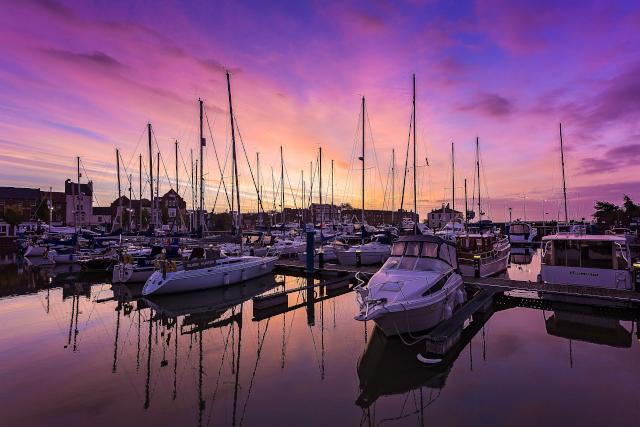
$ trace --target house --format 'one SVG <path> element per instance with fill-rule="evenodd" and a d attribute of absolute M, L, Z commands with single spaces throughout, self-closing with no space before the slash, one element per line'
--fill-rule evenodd
<path fill-rule="evenodd" d="M 125 196 L 120 196 L 122 197 L 113 201 L 110 206 L 111 217 L 113 226 L 119 228 L 120 226 L 120 215 L 122 215 L 122 222 L 124 230 L 140 230 L 141 208 L 142 210 L 142 228 L 146 229 L 150 216 L 151 204 L 148 199 L 136 200 L 131 200 Z"/>
<path fill-rule="evenodd" d="M 409 211 L 403 210 L 392 211 L 390 210 L 365 209 L 365 222 L 370 225 L 375 226 L 386 225 L 394 223 L 399 224 L 404 217 L 409 218 L 415 221 L 419 221 L 419 215 Z M 340 211 L 343 221 L 360 222 L 362 215 L 361 209 L 347 208 Z"/>
<path fill-rule="evenodd" d="M 310 208 L 313 216 L 313 220 L 317 223 L 324 221 L 325 223 L 334 221 L 338 222 L 340 219 L 340 211 L 338 206 L 331 204 L 324 204 L 312 203 Z"/>
<path fill-rule="evenodd" d="M 75 183 L 68 179 L 65 182 L 66 214 L 66 224 L 69 226 L 77 226 L 90 225 L 92 219 L 93 209 L 92 203 L 93 197 L 93 184 L 91 180 L 86 184 Z"/>
<path fill-rule="evenodd" d="M 0 187 L 0 218 L 5 219 L 5 210 L 7 206 L 13 206 L 20 212 L 24 222 L 25 221 L 31 219 L 36 219 L 38 206 L 41 198 L 41 193 L 39 189 L 30 188 L 8 187 Z"/>
<path fill-rule="evenodd" d="M 111 207 L 93 207 L 92 212 L 92 217 L 90 223 L 92 225 L 97 225 L 110 226 L 112 217 L 112 211 Z"/>
<path fill-rule="evenodd" d="M 433 209 L 428 215 L 428 226 L 432 229 L 440 229 L 450 222 L 454 220 L 463 220 L 463 213 L 451 208 L 449 204 L 443 204 L 441 208 L 437 209 Z"/>
<path fill-rule="evenodd" d="M 156 224 L 168 225 L 173 230 L 185 230 L 188 223 L 188 219 L 185 200 L 173 189 L 171 189 L 161 197 L 156 198 L 157 213 L 156 214 Z"/>

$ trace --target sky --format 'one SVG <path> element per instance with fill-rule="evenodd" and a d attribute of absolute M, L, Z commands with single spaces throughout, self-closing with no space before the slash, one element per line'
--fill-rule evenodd
<path fill-rule="evenodd" d="M 300 207 L 302 174 L 309 194 L 311 162 L 317 162 L 319 146 L 323 151 L 323 193 L 331 203 L 331 163 L 334 159 L 334 202 L 360 205 L 361 98 L 366 99 L 365 158 L 366 208 L 387 208 L 400 205 L 412 103 L 412 75 L 416 74 L 416 176 L 419 214 L 452 201 L 455 188 L 455 207 L 464 207 L 464 178 L 468 181 L 469 206 L 478 190 L 474 171 L 476 137 L 480 144 L 482 209 L 497 222 L 506 219 L 511 206 L 513 218 L 548 219 L 563 216 L 559 123 L 562 123 L 569 217 L 590 217 L 595 200 L 622 201 L 623 193 L 640 200 L 640 181 L 636 173 L 640 156 L 640 3 L 634 1 L 513 1 L 487 0 L 443 2 L 429 0 L 341 2 L 301 1 L 112 1 L 0 0 L 0 183 L 62 191 L 65 179 L 76 176 L 76 155 L 81 157 L 83 180 L 93 179 L 97 205 L 105 206 L 117 197 L 116 148 L 121 151 L 123 191 L 128 192 L 127 175 L 132 174 L 134 199 L 138 197 L 138 154 L 147 166 L 146 125 L 152 122 L 154 151 L 161 150 L 161 193 L 175 186 L 175 140 L 179 141 L 179 191 L 191 204 L 191 149 L 198 159 L 198 98 L 204 99 L 206 109 L 204 163 L 205 205 L 218 211 L 228 209 L 220 177 L 230 184 L 230 131 L 226 71 L 230 73 L 237 136 L 242 210 L 255 210 L 258 203 L 251 174 L 256 175 L 256 152 L 260 152 L 260 176 L 265 210 L 274 206 L 273 188 L 280 180 L 280 146 L 284 157 L 286 206 Z M 413 206 L 411 150 L 404 206 Z M 451 142 L 455 152 L 455 186 L 452 182 Z M 395 179 L 391 178 L 392 149 L 396 156 Z M 318 197 L 317 172 L 313 172 L 315 201 Z"/>

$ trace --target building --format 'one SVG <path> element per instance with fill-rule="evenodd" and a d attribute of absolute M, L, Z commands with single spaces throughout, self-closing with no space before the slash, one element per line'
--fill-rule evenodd
<path fill-rule="evenodd" d="M 120 226 L 120 215 L 122 215 L 123 228 L 126 230 L 140 230 L 141 208 L 142 210 L 142 229 L 146 229 L 149 222 L 151 208 L 151 204 L 148 199 L 136 200 L 129 200 L 129 198 L 125 196 L 120 196 L 122 197 L 113 201 L 110 206 L 111 217 L 113 226 L 119 228 Z M 119 202 L 121 198 L 123 202 Z"/>
<path fill-rule="evenodd" d="M 71 226 L 77 226 L 90 225 L 92 219 L 93 211 L 92 200 L 93 202 L 93 184 L 91 180 L 86 184 L 77 184 L 68 179 L 65 182 L 66 212 L 66 225 Z"/>
<path fill-rule="evenodd" d="M 14 207 L 21 215 L 23 221 L 31 220 L 35 220 L 37 216 L 37 212 L 41 197 L 41 193 L 39 189 L 29 188 L 7 187 L 0 187 L 0 218 L 4 219 L 6 210 L 8 206 Z"/>
<path fill-rule="evenodd" d="M 400 224 L 403 218 L 409 218 L 415 221 L 419 221 L 419 215 L 409 211 L 401 210 L 393 211 L 387 210 L 365 209 L 365 222 L 372 226 L 388 225 L 393 223 Z M 348 208 L 340 211 L 343 220 L 349 222 L 360 222 L 362 215 L 361 209 Z"/>
<path fill-rule="evenodd" d="M 452 209 L 449 204 L 443 204 L 441 208 L 437 209 L 433 209 L 428 215 L 428 226 L 432 229 L 440 229 L 450 222 L 454 220 L 463 220 L 463 216 L 462 212 Z"/>
<path fill-rule="evenodd" d="M 310 209 L 313 215 L 313 219 L 316 223 L 320 223 L 323 219 L 325 223 L 334 221 L 338 222 L 340 219 L 340 210 L 338 206 L 331 204 L 324 204 L 312 203 Z"/>
<path fill-rule="evenodd" d="M 99 225 L 109 227 L 112 223 L 112 211 L 111 207 L 93 207 L 92 211 L 92 215 L 90 225 Z"/>

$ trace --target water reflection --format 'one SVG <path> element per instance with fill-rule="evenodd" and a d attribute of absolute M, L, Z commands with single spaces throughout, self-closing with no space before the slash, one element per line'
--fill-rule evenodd
<path fill-rule="evenodd" d="M 409 345 L 398 338 L 387 338 L 372 326 L 352 320 L 356 310 L 349 282 L 322 283 L 292 276 L 269 276 L 238 286 L 191 294 L 142 298 L 140 286 L 109 285 L 108 276 L 92 277 L 82 272 L 57 272 L 50 267 L 1 262 L 0 352 L 4 357 L 0 367 L 6 399 L 6 425 L 139 424 L 168 425 L 355 425 L 474 424 L 483 410 L 473 396 L 506 402 L 499 412 L 487 407 L 483 420 L 499 424 L 518 418 L 524 424 L 534 424 L 521 416 L 528 409 L 519 406 L 534 394 L 546 410 L 599 419 L 597 414 L 615 412 L 605 406 L 623 402 L 640 380 L 637 345 L 633 336 L 637 313 L 605 310 L 586 312 L 564 302 L 537 300 L 531 296 L 505 297 L 491 319 L 474 319 L 462 332 L 460 341 L 438 365 L 423 365 L 415 357 L 424 350 L 424 341 Z M 615 406 L 616 425 L 629 424 L 636 414 L 626 406 Z M 508 275 L 529 274 L 512 263 Z M 535 383 L 544 384 L 544 393 L 525 374 L 535 369 Z M 62 384 L 54 393 L 39 383 Z M 533 252 L 530 268 L 535 268 L 538 254 Z M 514 388 L 522 392 L 518 400 L 513 395 Z M 583 403 L 599 400 L 600 406 Z"/>

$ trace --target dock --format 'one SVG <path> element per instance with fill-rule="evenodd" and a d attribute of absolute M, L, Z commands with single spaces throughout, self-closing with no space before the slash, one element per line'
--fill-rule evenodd
<path fill-rule="evenodd" d="M 462 276 L 468 296 L 467 302 L 450 317 L 442 322 L 424 336 L 426 355 L 423 359 L 435 363 L 440 363 L 447 358 L 449 354 L 471 338 L 491 317 L 495 312 L 516 307 L 524 307 L 549 311 L 558 310 L 597 316 L 614 316 L 636 322 L 640 322 L 640 292 L 632 290 L 609 289 L 585 286 L 554 284 L 515 280 L 504 278 L 480 278 L 469 276 Z M 350 276 L 360 273 L 359 278 L 366 280 L 379 269 L 379 266 L 348 266 L 326 263 L 321 268 L 316 259 L 313 273 L 315 277 L 336 276 Z M 276 266 L 277 270 L 291 274 L 307 275 L 305 262 L 301 260 L 289 259 L 277 261 Z"/>

